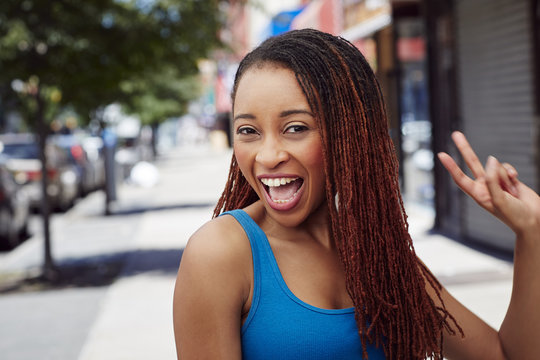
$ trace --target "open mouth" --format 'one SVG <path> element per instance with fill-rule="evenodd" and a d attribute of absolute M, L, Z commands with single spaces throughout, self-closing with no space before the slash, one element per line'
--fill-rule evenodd
<path fill-rule="evenodd" d="M 277 204 L 285 204 L 290 202 L 294 200 L 303 184 L 304 180 L 299 177 L 295 178 L 287 177 L 283 177 L 281 178 L 261 178 L 260 180 L 264 186 L 269 198 L 273 202 Z"/>

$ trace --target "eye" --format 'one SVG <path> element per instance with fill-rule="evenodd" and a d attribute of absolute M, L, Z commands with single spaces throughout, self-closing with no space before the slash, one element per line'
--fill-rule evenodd
<path fill-rule="evenodd" d="M 308 127 L 304 125 L 296 124 L 294 125 L 292 125 L 286 128 L 285 131 L 287 133 L 299 133 L 308 130 Z"/>
<path fill-rule="evenodd" d="M 243 135 L 248 135 L 257 134 L 257 132 L 254 128 L 247 126 L 241 126 L 236 130 L 236 134 Z"/>

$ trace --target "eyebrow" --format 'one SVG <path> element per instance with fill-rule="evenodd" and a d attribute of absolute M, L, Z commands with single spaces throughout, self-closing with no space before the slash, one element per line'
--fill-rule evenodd
<path fill-rule="evenodd" d="M 310 111 L 301 109 L 295 109 L 291 110 L 287 110 L 283 111 L 280 113 L 280 117 L 286 117 L 291 115 L 300 114 L 305 114 L 309 115 L 313 117 L 313 115 Z"/>
<path fill-rule="evenodd" d="M 248 119 L 252 120 L 255 119 L 255 116 L 251 114 L 241 114 L 243 113 L 236 115 L 233 120 L 233 122 L 240 119 Z"/>
<path fill-rule="evenodd" d="M 313 117 L 314 116 L 310 111 L 301 109 L 292 109 L 290 110 L 286 110 L 281 112 L 279 115 L 280 118 L 289 117 L 287 116 L 298 114 L 306 114 Z M 239 119 L 248 119 L 252 120 L 255 119 L 255 116 L 251 114 L 247 113 L 243 113 L 236 115 L 233 120 L 234 121 L 238 120 Z"/>

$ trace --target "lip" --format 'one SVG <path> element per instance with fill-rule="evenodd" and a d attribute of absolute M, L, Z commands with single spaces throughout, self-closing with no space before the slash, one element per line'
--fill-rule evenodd
<path fill-rule="evenodd" d="M 265 199 L 268 204 L 273 210 L 280 211 L 288 211 L 294 208 L 298 203 L 303 195 L 305 182 L 301 185 L 293 199 L 288 202 L 284 203 L 275 203 L 270 197 L 264 186 L 261 181 L 262 190 Z M 259 182 L 263 178 L 303 178 L 297 175 L 291 174 L 265 174 L 257 176 Z"/>

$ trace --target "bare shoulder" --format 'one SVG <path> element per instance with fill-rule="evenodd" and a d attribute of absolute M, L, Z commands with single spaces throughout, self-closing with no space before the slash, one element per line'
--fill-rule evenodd
<path fill-rule="evenodd" d="M 199 296 L 211 295 L 219 293 L 219 296 L 226 296 L 238 306 L 242 305 L 249 293 L 251 276 L 251 251 L 248 239 L 241 225 L 231 216 L 222 216 L 209 221 L 202 226 L 191 236 L 183 253 L 177 278 L 177 288 L 184 288 L 194 295 L 199 291 Z"/>
<path fill-rule="evenodd" d="M 205 265 L 210 265 L 215 262 L 220 265 L 228 263 L 234 264 L 244 256 L 249 255 L 246 251 L 250 252 L 249 242 L 243 229 L 239 223 L 231 216 L 222 216 L 209 221 L 202 226 L 190 237 L 182 258 L 182 262 L 187 259 L 194 258 L 205 263 Z"/>
<path fill-rule="evenodd" d="M 231 216 L 222 216 L 206 223 L 191 236 L 182 256 L 176 282 L 173 304 L 173 313 L 176 344 L 179 357 L 184 359 L 199 358 L 240 359 L 241 355 L 239 334 L 243 306 L 249 295 L 250 281 L 251 252 L 249 242 L 240 224 Z"/>

